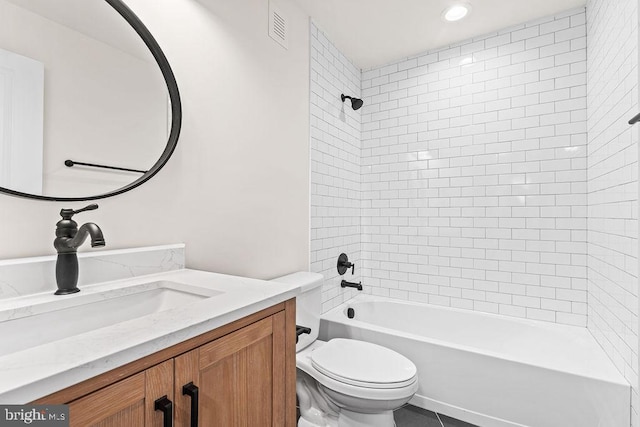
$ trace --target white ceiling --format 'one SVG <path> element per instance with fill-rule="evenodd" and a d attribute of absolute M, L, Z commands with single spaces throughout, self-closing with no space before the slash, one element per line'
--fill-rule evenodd
<path fill-rule="evenodd" d="M 585 5 L 586 0 L 387 0 L 295 0 L 313 19 L 317 26 L 323 30 L 334 44 L 360 68 L 365 69 L 386 64 L 432 49 L 449 45 L 463 40 L 497 31 L 532 20 Z M 446 23 L 441 18 L 441 13 L 448 5 L 465 2 L 472 6 L 472 13 L 457 23 Z"/>
<path fill-rule="evenodd" d="M 150 61 L 154 60 L 150 52 L 142 40 L 128 23 L 105 1 L 97 0 L 5 0 L 39 15 L 45 18 L 109 45 L 144 60 Z"/>

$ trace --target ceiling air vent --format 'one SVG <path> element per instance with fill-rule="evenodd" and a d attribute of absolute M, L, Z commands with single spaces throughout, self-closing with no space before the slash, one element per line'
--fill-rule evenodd
<path fill-rule="evenodd" d="M 269 36 L 286 49 L 288 49 L 288 31 L 286 18 L 279 6 L 272 1 L 269 1 Z"/>

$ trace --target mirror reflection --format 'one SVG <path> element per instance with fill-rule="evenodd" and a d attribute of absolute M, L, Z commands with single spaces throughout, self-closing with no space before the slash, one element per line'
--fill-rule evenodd
<path fill-rule="evenodd" d="M 136 180 L 157 161 L 166 145 L 170 121 L 170 106 L 165 82 L 157 64 L 142 40 L 125 20 L 104 0 L 0 0 L 0 187 L 32 194 L 54 197 L 88 197 L 116 190 Z M 78 164 L 108 165 L 119 169 L 106 169 Z M 71 167 L 64 164 L 69 160 L 77 163 Z"/>

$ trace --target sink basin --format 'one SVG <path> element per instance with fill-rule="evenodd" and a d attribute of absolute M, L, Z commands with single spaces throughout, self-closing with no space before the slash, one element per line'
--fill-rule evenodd
<path fill-rule="evenodd" d="M 91 293 L 91 291 L 67 296 L 55 296 L 49 301 L 34 305 L 25 306 L 10 313 L 0 312 L 0 318 L 10 318 L 0 323 L 0 336 L 2 340 L 0 351 L 1 356 L 115 324 L 171 309 L 186 306 L 193 303 L 223 293 L 215 290 L 168 281 L 158 281 Z"/>

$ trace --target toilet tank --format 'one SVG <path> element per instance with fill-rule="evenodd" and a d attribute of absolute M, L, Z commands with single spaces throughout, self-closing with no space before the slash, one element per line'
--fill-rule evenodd
<path fill-rule="evenodd" d="M 298 272 L 272 279 L 272 281 L 301 286 L 301 292 L 296 298 L 296 325 L 311 328 L 311 334 L 301 334 L 296 345 L 296 351 L 302 350 L 316 340 L 318 336 L 320 323 L 320 317 L 322 309 L 322 298 L 321 294 L 323 281 L 323 277 L 321 274 L 308 272 Z"/>

